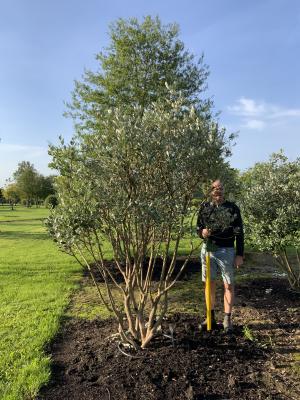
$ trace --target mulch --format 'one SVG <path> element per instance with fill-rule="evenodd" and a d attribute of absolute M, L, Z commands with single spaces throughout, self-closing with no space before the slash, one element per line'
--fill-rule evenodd
<path fill-rule="evenodd" d="M 274 399 L 283 400 L 300 398 L 299 375 L 293 375 L 290 361 L 297 348 L 296 338 L 299 333 L 299 294 L 290 291 L 285 280 L 275 278 L 241 283 L 237 289 L 237 303 L 234 313 L 235 328 L 233 335 L 225 335 L 221 329 L 210 333 L 199 330 L 200 316 L 181 314 L 171 316 L 163 322 L 162 333 L 155 338 L 147 349 L 132 353 L 128 349 L 118 346 L 118 339 L 113 335 L 117 327 L 115 319 L 90 321 L 77 319 L 66 320 L 59 334 L 49 349 L 52 359 L 52 378 L 48 385 L 41 389 L 38 400 L 99 400 L 150 400 L 251 399 Z M 253 334 L 253 341 L 245 337 L 243 330 L 246 323 Z M 169 327 L 170 323 L 175 326 L 173 341 L 171 337 Z"/>

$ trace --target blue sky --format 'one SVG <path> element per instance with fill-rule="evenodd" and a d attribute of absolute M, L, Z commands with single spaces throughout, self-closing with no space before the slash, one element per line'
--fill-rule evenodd
<path fill-rule="evenodd" d="M 97 66 L 94 55 L 108 44 L 108 24 L 120 17 L 127 18 L 132 16 L 140 18 L 146 15 L 159 15 L 164 23 L 177 22 L 181 30 L 180 36 L 189 50 L 198 57 L 204 52 L 205 61 L 210 67 L 207 96 L 213 96 L 216 111 L 221 111 L 220 122 L 231 132 L 239 131 L 231 160 L 232 166 L 244 170 L 257 162 L 267 160 L 270 154 L 283 148 L 290 160 L 300 156 L 300 0 L 254 0 L 250 1 L 232 0 L 186 0 L 182 3 L 171 0 L 109 0 L 14 0 L 8 1 L 0 0 L 0 188 L 9 179 L 21 160 L 31 161 L 39 171 L 46 175 L 52 172 L 46 167 L 50 160 L 47 154 L 48 142 L 57 143 L 59 134 L 69 139 L 72 134 L 72 121 L 61 116 L 65 110 L 64 101 L 68 101 L 76 79 L 80 79 L 85 68 L 94 70 Z"/>

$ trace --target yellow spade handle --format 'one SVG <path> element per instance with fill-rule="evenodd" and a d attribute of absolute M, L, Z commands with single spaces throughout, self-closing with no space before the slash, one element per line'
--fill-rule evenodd
<path fill-rule="evenodd" d="M 206 252 L 206 299 L 207 319 L 207 331 L 211 331 L 211 322 L 212 324 L 211 317 L 211 280 L 210 261 L 210 252 Z"/>

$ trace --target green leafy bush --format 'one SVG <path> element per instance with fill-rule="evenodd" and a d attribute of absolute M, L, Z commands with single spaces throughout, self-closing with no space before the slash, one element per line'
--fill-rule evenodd
<path fill-rule="evenodd" d="M 47 196 L 44 202 L 44 206 L 47 208 L 51 209 L 55 208 L 58 204 L 58 200 L 56 195 L 52 195 L 52 194 Z"/>
<path fill-rule="evenodd" d="M 293 162 L 289 161 L 284 154 L 281 152 L 271 156 L 269 162 L 262 163 L 258 163 L 244 174 L 242 178 L 243 182 L 243 198 L 242 205 L 248 240 L 262 251 L 268 251 L 272 253 L 278 263 L 286 273 L 292 288 L 296 289 L 300 289 L 300 259 L 299 255 L 300 241 L 300 158 Z M 290 262 L 287 248 L 295 248 L 296 262 Z"/>

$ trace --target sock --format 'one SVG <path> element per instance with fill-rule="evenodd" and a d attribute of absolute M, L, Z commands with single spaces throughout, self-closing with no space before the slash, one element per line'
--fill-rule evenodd
<path fill-rule="evenodd" d="M 231 313 L 225 313 L 225 317 L 226 315 L 229 319 L 231 317 Z"/>

